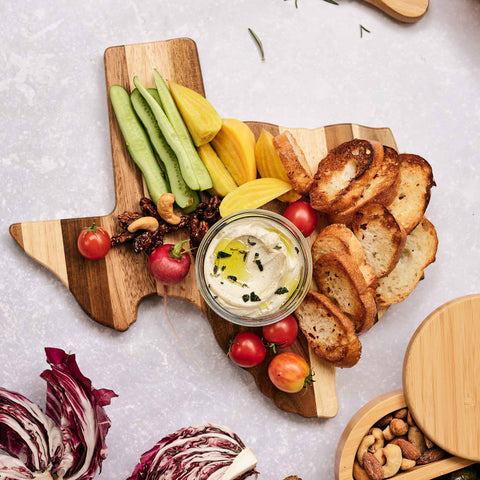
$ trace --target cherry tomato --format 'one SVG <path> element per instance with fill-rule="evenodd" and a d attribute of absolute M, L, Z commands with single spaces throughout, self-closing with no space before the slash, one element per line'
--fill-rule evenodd
<path fill-rule="evenodd" d="M 289 220 L 302 232 L 305 237 L 307 237 L 315 230 L 317 222 L 317 213 L 307 201 L 299 200 L 290 204 L 284 211 L 283 216 Z"/>
<path fill-rule="evenodd" d="M 268 367 L 268 371 L 269 377 L 273 384 L 280 390 L 289 393 L 295 393 L 301 391 L 304 387 L 312 383 L 312 377 L 308 363 L 300 356 L 294 353 L 287 352 L 275 356 Z"/>
<path fill-rule="evenodd" d="M 276 347 L 281 348 L 285 348 L 291 345 L 296 339 L 298 332 L 298 325 L 296 320 L 292 315 L 288 315 L 287 317 L 273 324 L 262 327 L 262 333 L 263 337 L 273 348 L 274 353 L 276 353 Z"/>
<path fill-rule="evenodd" d="M 228 355 L 233 362 L 238 365 L 245 368 L 250 368 L 259 365 L 264 359 L 266 355 L 266 349 L 259 336 L 252 332 L 246 331 L 237 334 L 234 338 L 229 349 Z"/>
<path fill-rule="evenodd" d="M 111 245 L 110 234 L 101 227 L 97 227 L 94 222 L 90 227 L 83 229 L 80 233 L 77 242 L 78 249 L 82 256 L 91 260 L 97 260 L 105 257 L 110 249 Z"/>

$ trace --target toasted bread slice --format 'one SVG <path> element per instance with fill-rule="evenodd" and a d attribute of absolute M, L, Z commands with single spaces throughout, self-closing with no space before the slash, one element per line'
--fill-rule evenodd
<path fill-rule="evenodd" d="M 378 305 L 385 306 L 401 302 L 410 294 L 422 277 L 424 269 L 431 263 L 434 262 L 438 245 L 438 239 L 434 226 L 425 217 L 421 221 L 407 237 L 405 246 L 402 254 L 395 268 L 386 276 L 378 280 L 378 284 L 375 293 L 375 298 Z"/>
<path fill-rule="evenodd" d="M 361 344 L 356 333 L 352 321 L 341 312 L 339 308 L 323 295 L 313 291 L 309 291 L 299 308 L 295 311 L 295 315 L 299 322 L 299 326 L 311 347 L 318 356 L 339 367 L 351 367 L 357 363 L 361 354 Z"/>
<path fill-rule="evenodd" d="M 366 140 L 355 139 L 344 143 L 330 151 L 325 158 L 320 161 L 310 193 L 310 201 L 313 208 L 326 213 L 333 212 L 332 206 L 337 199 L 348 189 L 350 185 L 363 175 L 370 167 L 373 161 L 375 151 L 372 143 Z"/>
<path fill-rule="evenodd" d="M 376 307 L 372 292 L 367 286 L 366 282 L 359 268 L 350 255 L 333 252 L 322 255 L 314 265 L 314 279 L 320 292 L 322 293 L 339 306 L 340 310 L 353 321 L 357 334 L 366 331 L 375 323 L 376 311 Z"/>
<path fill-rule="evenodd" d="M 353 231 L 362 246 L 365 253 L 367 263 L 372 266 L 377 278 L 383 277 L 392 271 L 401 256 L 406 240 L 406 234 L 404 229 L 397 222 L 393 216 L 386 207 L 377 203 L 369 203 L 356 212 L 355 218 L 352 224 Z"/>
<path fill-rule="evenodd" d="M 368 178 L 366 182 L 359 179 L 360 184 L 363 186 L 360 196 L 356 197 L 356 202 L 350 202 L 346 208 L 341 202 L 343 195 L 332 205 L 332 212 L 340 215 L 347 216 L 352 214 L 366 204 L 390 189 L 397 179 L 399 172 L 399 157 L 396 151 L 392 148 L 384 146 L 384 153 L 382 161 L 380 165 L 376 164 L 363 175 Z"/>
<path fill-rule="evenodd" d="M 349 254 L 358 266 L 365 279 L 367 286 L 371 286 L 376 282 L 376 277 L 372 267 L 366 263 L 366 259 L 362 245 L 351 230 L 344 225 L 340 224 L 332 224 L 322 229 L 313 244 L 311 249 L 313 262 L 314 263 L 324 254 L 334 252 Z"/>
<path fill-rule="evenodd" d="M 274 146 L 278 153 L 294 191 L 302 195 L 307 195 L 313 182 L 313 174 L 302 150 L 293 136 L 289 131 L 286 131 L 274 137 L 273 142 Z"/>
<path fill-rule="evenodd" d="M 434 184 L 432 169 L 428 162 L 420 156 L 411 154 L 399 154 L 400 171 L 399 174 L 400 178 L 400 182 L 397 193 L 394 199 L 388 206 L 390 211 L 396 219 L 403 227 L 407 233 L 410 233 L 422 219 L 430 200 L 431 189 Z"/>

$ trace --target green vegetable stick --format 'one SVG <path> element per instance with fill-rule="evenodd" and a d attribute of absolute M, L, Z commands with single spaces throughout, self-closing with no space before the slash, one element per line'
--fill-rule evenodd
<path fill-rule="evenodd" d="M 156 203 L 162 194 L 169 192 L 168 186 L 160 167 L 153 152 L 149 139 L 135 113 L 132 107 L 129 94 L 122 86 L 116 85 L 112 85 L 109 90 L 109 95 L 116 118 L 127 146 L 127 149 L 132 159 L 141 171 L 145 180 L 152 201 Z"/>
<path fill-rule="evenodd" d="M 153 146 L 163 164 L 170 186 L 171 192 L 174 194 L 177 205 L 181 208 L 188 208 L 198 203 L 198 195 L 191 190 L 186 184 L 181 174 L 177 158 L 165 139 L 160 129 L 150 108 L 138 89 L 134 89 L 130 97 L 134 110 L 143 124 Z M 156 90 L 147 89 L 158 103 L 160 99 Z"/>
<path fill-rule="evenodd" d="M 189 132 L 170 92 L 163 78 L 158 71 L 154 68 L 154 78 L 160 98 L 162 107 L 189 157 L 190 161 L 191 167 L 198 181 L 201 190 L 206 190 L 212 188 L 212 181 L 207 169 L 201 160 L 195 147 Z"/>
<path fill-rule="evenodd" d="M 199 190 L 200 188 L 199 184 L 194 172 L 191 168 L 190 163 L 190 159 L 182 144 L 179 139 L 177 134 L 169 121 L 162 108 L 153 97 L 135 76 L 133 80 L 134 84 L 145 100 L 151 109 L 161 131 L 169 145 L 175 154 L 178 160 L 182 175 L 187 185 L 193 190 Z"/>

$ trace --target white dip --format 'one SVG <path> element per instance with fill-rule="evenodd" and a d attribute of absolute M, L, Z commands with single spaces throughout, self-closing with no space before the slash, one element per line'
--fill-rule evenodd
<path fill-rule="evenodd" d="M 279 310 L 295 291 L 299 283 L 303 268 L 303 259 L 301 251 L 292 240 L 288 230 L 281 231 L 276 224 L 264 219 L 243 218 L 224 226 L 212 240 L 205 255 L 204 274 L 208 289 L 215 301 L 231 313 L 251 318 L 260 317 Z"/>

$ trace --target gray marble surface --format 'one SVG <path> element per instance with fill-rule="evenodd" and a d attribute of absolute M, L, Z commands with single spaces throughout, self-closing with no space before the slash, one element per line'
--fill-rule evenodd
<path fill-rule="evenodd" d="M 2 166 L 0 285 L 0 384 L 44 405 L 45 385 L 38 375 L 46 367 L 43 346 L 57 346 L 76 353 L 81 370 L 99 387 L 113 388 L 119 395 L 107 410 L 113 424 L 107 440 L 110 451 L 99 479 L 123 479 L 131 473 L 140 455 L 166 434 L 184 426 L 206 422 L 222 423 L 234 429 L 259 457 L 258 469 L 263 480 L 279 480 L 292 473 L 310 479 L 332 479 L 336 444 L 350 417 L 366 402 L 382 393 L 401 387 L 402 360 L 411 335 L 429 312 L 450 299 L 480 291 L 480 176 L 479 172 L 480 90 L 480 4 L 477 0 L 433 1 L 426 16 L 414 26 L 398 23 L 362 1 L 340 0 L 338 7 L 319 0 L 292 0 L 240 0 L 236 2 L 196 0 L 51 2 L 28 0 L 19 4 L 3 2 L 0 7 L 0 106 L 0 161 Z M 114 199 L 102 54 L 107 46 L 167 39 L 183 36 L 192 37 L 198 46 L 207 96 L 224 117 L 264 121 L 294 127 L 312 127 L 345 122 L 392 128 L 400 150 L 422 155 L 431 163 L 437 184 L 427 214 L 437 228 L 440 241 L 437 260 L 426 272 L 426 277 L 406 301 L 392 308 L 377 326 L 362 338 L 364 355 L 355 369 L 338 371 L 337 382 L 340 411 L 334 420 L 306 419 L 280 411 L 258 392 L 250 375 L 231 364 L 217 346 L 205 318 L 193 307 L 180 301 L 170 300 L 169 309 L 179 334 L 209 372 L 198 369 L 178 343 L 164 315 L 160 298 L 148 298 L 140 305 L 137 322 L 125 333 L 117 333 L 90 321 L 60 281 L 25 255 L 7 232 L 13 222 L 92 216 L 110 212 Z M 251 27 L 263 41 L 266 57 L 263 63 L 246 28 Z M 360 24 L 371 31 L 360 38 Z"/>

